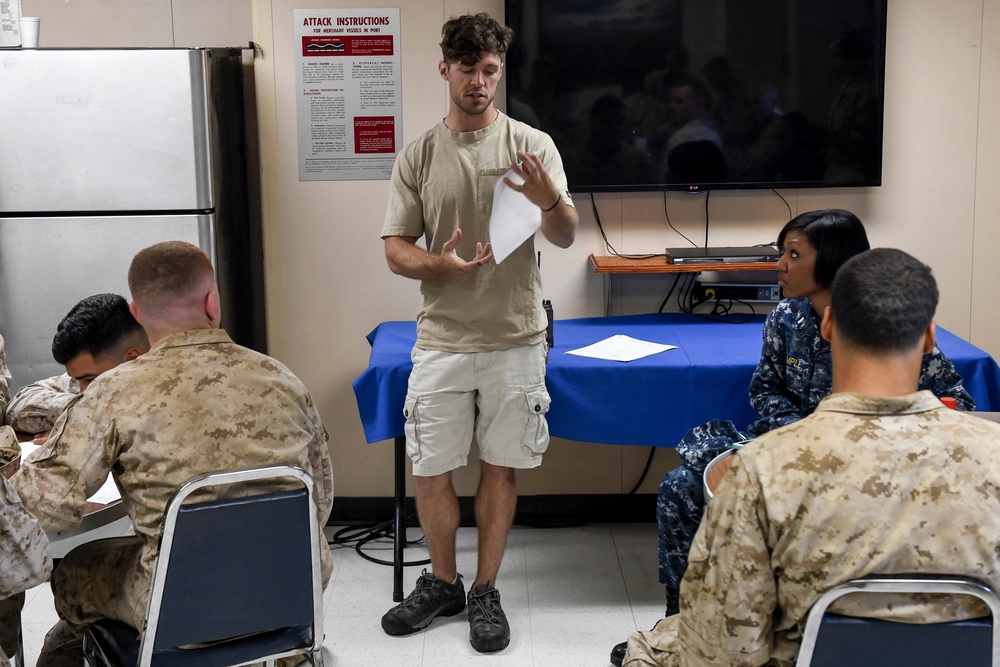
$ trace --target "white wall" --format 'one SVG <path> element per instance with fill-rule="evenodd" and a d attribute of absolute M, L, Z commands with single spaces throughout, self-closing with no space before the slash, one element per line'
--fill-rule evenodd
<path fill-rule="evenodd" d="M 244 44 L 251 37 L 262 46 L 256 62 L 264 185 L 266 274 L 271 352 L 302 377 L 314 394 L 330 433 L 339 496 L 392 496 L 392 443 L 365 444 L 350 382 L 366 367 L 369 348 L 364 336 L 382 320 L 412 319 L 419 305 L 418 285 L 387 271 L 380 235 L 388 182 L 298 182 L 292 9 L 388 6 L 384 2 L 316 0 L 23 0 L 24 13 L 43 16 L 41 46 L 108 45 L 112 46 Z M 997 356 L 1000 352 L 1000 314 L 994 294 L 1000 282 L 1000 223 L 1000 0 L 889 0 L 883 187 L 867 189 L 781 191 L 795 214 L 816 208 L 841 207 L 855 211 L 864 221 L 874 245 L 900 246 L 933 266 L 942 291 L 938 323 Z M 483 10 L 503 16 L 503 0 L 398 0 L 403 27 L 403 134 L 408 143 L 446 113 L 445 88 L 437 74 L 441 23 L 452 15 Z M 619 493 L 632 488 L 649 450 L 554 440 L 544 466 L 519 476 L 522 493 Z M 587 194 L 576 196 L 582 223 L 576 244 L 566 252 L 541 244 L 544 287 L 560 318 L 602 315 L 606 283 L 589 269 L 588 254 L 605 254 Z M 665 224 L 662 194 L 598 195 L 594 198 L 610 240 L 620 252 L 654 252 L 682 242 Z M 789 214 L 780 199 L 770 192 L 719 192 L 711 194 L 711 244 L 751 244 L 772 240 Z M 616 313 L 656 309 L 667 287 L 663 278 L 624 277 L 610 283 Z M 672 193 L 665 197 L 674 226 L 700 240 L 704 235 L 704 197 Z M 673 450 L 660 450 L 641 492 L 653 492 L 663 471 L 677 462 Z M 459 493 L 472 494 L 476 475 L 458 474 Z"/>

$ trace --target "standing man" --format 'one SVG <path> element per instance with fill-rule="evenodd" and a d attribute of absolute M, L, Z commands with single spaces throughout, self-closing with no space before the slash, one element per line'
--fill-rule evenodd
<path fill-rule="evenodd" d="M 837 272 L 820 330 L 831 345 L 833 393 L 822 400 L 811 415 L 761 435 L 736 452 L 694 538 L 680 592 L 680 613 L 663 619 L 650 631 L 631 634 L 623 664 L 627 667 L 790 665 L 795 662 L 809 609 L 825 591 L 848 580 L 873 574 L 944 573 L 981 578 L 996 589 L 1000 584 L 1000 424 L 945 407 L 932 392 L 918 389 L 923 357 L 934 348 L 938 288 L 929 268 L 900 250 L 879 248 L 854 256 Z M 831 612 L 915 623 L 935 623 L 987 615 L 986 606 L 970 596 L 929 598 L 927 604 L 912 604 L 913 599 L 875 594 L 845 599 L 831 607 Z"/>
<path fill-rule="evenodd" d="M 66 367 L 66 373 L 23 386 L 10 401 L 4 421 L 17 431 L 35 434 L 34 444 L 43 444 L 55 421 L 71 401 L 102 373 L 142 354 L 149 350 L 149 343 L 145 332 L 131 313 L 128 301 L 118 294 L 106 293 L 91 296 L 79 301 L 59 323 L 52 345 L 53 359 Z"/>
<path fill-rule="evenodd" d="M 551 242 L 564 249 L 573 243 L 578 217 L 569 197 L 561 159 L 549 136 L 501 113 L 493 103 L 513 31 L 484 13 L 451 19 L 443 25 L 439 74 L 448 85 L 449 99 L 447 117 L 400 153 L 395 163 L 383 235 L 388 266 L 394 273 L 420 281 L 424 301 L 417 318 L 418 332 L 405 407 L 407 450 L 413 463 L 418 513 L 427 541 L 433 572 L 420 575 L 414 592 L 382 617 L 382 628 L 390 635 L 408 635 L 428 625 L 435 617 L 455 615 L 466 608 L 465 588 L 456 565 L 455 541 L 459 520 L 459 507 L 451 471 L 465 464 L 474 432 L 479 447 L 480 479 L 474 507 L 479 534 L 477 573 L 468 595 L 471 646 L 480 652 L 500 651 L 509 644 L 510 632 L 495 583 L 517 502 L 515 469 L 538 467 L 549 440 L 545 416 L 550 402 L 544 383 L 546 321 L 533 239 L 529 239 L 500 264 L 494 263 L 488 232 L 495 184 L 511 168 L 524 183 L 504 182 L 541 208 L 541 232 Z M 423 236 L 426 251 L 415 244 Z"/>
<path fill-rule="evenodd" d="M 80 665 L 83 659 L 79 630 L 101 618 L 113 618 L 142 629 L 148 603 L 148 594 L 166 507 L 174 492 L 191 477 L 206 472 L 280 463 L 298 465 L 315 479 L 319 525 L 324 527 L 333 503 L 333 475 L 327 447 L 327 433 L 307 388 L 279 361 L 235 344 L 220 326 L 220 301 L 210 259 L 194 245 L 170 240 L 142 250 L 134 257 L 128 273 L 132 313 L 148 334 L 151 349 L 140 357 L 102 373 L 59 417 L 45 445 L 26 460 L 12 480 L 25 505 L 47 532 L 71 528 L 80 523 L 87 500 L 112 473 L 132 520 L 135 535 L 94 541 L 71 550 L 52 573 L 53 602 L 61 620 L 47 636 L 37 666 Z M 330 553 L 321 529 L 319 549 L 325 584 L 333 568 Z M 280 483 L 262 481 L 248 488 L 250 492 L 275 490 Z M 215 492 L 210 489 L 205 501 L 215 498 Z"/>

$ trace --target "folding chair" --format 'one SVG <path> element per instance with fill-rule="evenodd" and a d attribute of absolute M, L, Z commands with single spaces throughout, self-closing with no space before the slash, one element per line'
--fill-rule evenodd
<path fill-rule="evenodd" d="M 703 473 L 703 485 L 706 502 L 714 496 L 715 491 L 732 462 L 730 458 L 737 450 L 735 449 L 729 449 L 714 457 L 707 465 Z"/>
<path fill-rule="evenodd" d="M 219 667 L 265 661 L 270 665 L 275 659 L 304 653 L 314 665 L 322 665 L 323 606 L 318 523 L 312 478 L 296 466 L 277 465 L 234 471 L 221 471 L 196 476 L 181 486 L 168 505 L 150 592 L 144 632 L 107 618 L 89 627 L 84 634 L 85 661 L 93 667 Z M 293 478 L 302 484 L 288 491 L 183 504 L 190 495 L 200 489 L 278 478 Z"/>
<path fill-rule="evenodd" d="M 828 667 L 848 665 L 852 667 L 930 666 L 934 665 L 972 667 L 1000 667 L 1000 599 L 989 586 L 975 579 L 963 576 L 907 574 L 901 575 L 865 577 L 848 581 L 834 587 L 822 595 L 813 605 L 807 617 L 796 667 Z M 826 609 L 836 600 L 851 593 L 913 593 L 943 595 L 970 595 L 981 599 L 990 610 L 992 617 L 940 623 L 916 624 L 830 614 Z"/>

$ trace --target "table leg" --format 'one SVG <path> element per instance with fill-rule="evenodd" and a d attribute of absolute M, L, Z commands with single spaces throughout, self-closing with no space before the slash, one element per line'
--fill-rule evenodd
<path fill-rule="evenodd" d="M 395 513 L 394 542 L 393 571 L 393 602 L 399 602 L 403 600 L 403 569 L 406 532 L 404 510 L 406 494 L 405 487 L 405 449 L 406 443 L 405 436 L 394 437 L 394 491 Z"/>

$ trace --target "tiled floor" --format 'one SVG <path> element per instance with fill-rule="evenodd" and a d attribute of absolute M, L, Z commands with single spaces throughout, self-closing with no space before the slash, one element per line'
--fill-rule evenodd
<path fill-rule="evenodd" d="M 571 528 L 513 528 L 497 585 L 512 628 L 512 642 L 504 651 L 490 655 L 477 654 L 470 646 L 465 614 L 437 620 L 426 629 L 408 637 L 389 637 L 380 629 L 380 617 L 392 604 L 392 569 L 361 558 L 351 547 L 334 550 L 335 575 L 327 592 L 325 656 L 326 666 L 383 665 L 395 667 L 450 667 L 477 663 L 497 667 L 606 667 L 610 649 L 634 629 L 651 627 L 663 614 L 663 589 L 656 579 L 656 525 L 651 524 L 594 524 Z M 56 618 L 47 585 L 29 591 L 23 618 L 26 664 L 33 666 L 44 635 Z M 459 530 L 458 566 L 469 584 L 474 576 L 476 533 L 471 527 Z M 369 544 L 365 553 L 391 561 L 391 542 Z M 405 593 L 409 593 L 421 568 L 407 567 L 404 576 Z M 426 558 L 426 550 L 419 546 L 406 549 L 406 560 Z"/>

